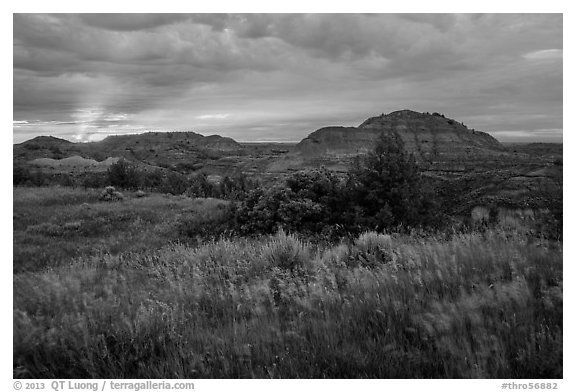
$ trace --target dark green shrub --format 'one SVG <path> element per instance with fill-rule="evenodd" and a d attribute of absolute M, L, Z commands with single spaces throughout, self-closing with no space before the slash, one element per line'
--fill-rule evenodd
<path fill-rule="evenodd" d="M 215 187 L 208 179 L 206 173 L 201 173 L 197 175 L 192 177 L 191 177 L 188 188 L 185 190 L 188 196 L 193 197 L 213 197 L 215 192 Z"/>
<path fill-rule="evenodd" d="M 297 172 L 286 180 L 286 185 L 276 185 L 267 189 L 257 188 L 248 193 L 239 206 L 237 212 L 237 221 L 240 231 L 246 233 L 274 233 L 279 225 L 290 231 L 305 232 L 309 234 L 319 233 L 342 222 L 345 195 L 342 184 L 335 174 L 326 169 Z"/>
<path fill-rule="evenodd" d="M 279 186 L 275 186 L 268 189 L 258 188 L 249 192 L 245 200 L 241 203 L 236 211 L 236 222 L 239 231 L 245 234 L 262 233 L 272 233 L 276 231 L 278 225 L 282 223 L 278 211 L 281 205 L 288 203 L 293 196 L 287 188 Z"/>
<path fill-rule="evenodd" d="M 141 180 L 140 187 L 151 190 L 159 189 L 161 187 L 163 180 L 163 175 L 161 170 L 156 169 L 156 170 L 141 172 L 140 176 Z"/>
<path fill-rule="evenodd" d="M 81 178 L 81 183 L 84 188 L 101 188 L 108 185 L 108 177 L 107 173 L 87 173 Z"/>
<path fill-rule="evenodd" d="M 231 177 L 226 175 L 219 184 L 216 190 L 219 196 L 212 196 L 214 197 L 218 197 L 230 200 L 240 200 L 244 199 L 249 191 L 258 187 L 259 186 L 258 182 L 249 178 L 245 175 L 242 172 Z"/>
<path fill-rule="evenodd" d="M 13 168 L 13 185 L 22 185 L 28 182 L 31 178 L 31 174 L 30 170 L 26 167 L 22 165 L 15 165 Z"/>
<path fill-rule="evenodd" d="M 139 174 L 135 166 L 131 164 L 127 161 L 121 158 L 119 161 L 111 165 L 108 171 L 108 183 L 113 186 L 120 187 L 126 189 L 137 189 L 139 185 Z"/>
<path fill-rule="evenodd" d="M 159 190 L 164 193 L 169 193 L 175 195 L 180 195 L 185 193 L 189 186 L 189 183 L 184 175 L 171 171 L 163 178 L 161 183 L 159 187 Z"/>

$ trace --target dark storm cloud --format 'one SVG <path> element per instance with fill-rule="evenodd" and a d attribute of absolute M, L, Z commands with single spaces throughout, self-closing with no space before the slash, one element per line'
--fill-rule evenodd
<path fill-rule="evenodd" d="M 404 108 L 425 111 L 441 111 L 476 128 L 524 139 L 534 135 L 540 139 L 547 128 L 557 139 L 562 126 L 562 15 L 551 15 L 359 14 L 196 14 L 115 14 L 49 15 L 15 14 L 14 20 L 14 101 L 14 140 L 28 137 L 33 129 L 41 135 L 43 124 L 54 133 L 84 140 L 93 135 L 137 129 L 193 129 L 201 132 L 225 134 L 243 140 L 258 138 L 298 140 L 317 127 L 328 124 L 356 125 L 369 116 Z"/>
<path fill-rule="evenodd" d="M 164 25 L 168 25 L 183 21 L 190 17 L 184 14 L 83 14 L 80 17 L 87 25 L 104 29 L 119 31 L 133 31 L 151 29 Z"/>

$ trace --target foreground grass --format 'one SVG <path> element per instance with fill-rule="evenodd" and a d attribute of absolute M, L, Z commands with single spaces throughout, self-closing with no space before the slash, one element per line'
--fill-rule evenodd
<path fill-rule="evenodd" d="M 24 271 L 14 275 L 14 377 L 52 378 L 219 378 L 224 377 L 319 378 L 369 377 L 378 378 L 473 378 L 562 378 L 562 243 L 534 243 L 525 236 L 494 232 L 456 236 L 450 239 L 398 237 L 367 233 L 353 243 L 317 247 L 281 232 L 272 237 L 211 241 L 196 247 L 174 244 L 155 250 L 95 255 L 85 254 L 47 269 Z"/>

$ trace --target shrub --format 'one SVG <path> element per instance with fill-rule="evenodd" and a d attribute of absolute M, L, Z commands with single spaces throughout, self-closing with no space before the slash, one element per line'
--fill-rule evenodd
<path fill-rule="evenodd" d="M 18 185 L 23 184 L 30 180 L 31 176 L 30 170 L 27 167 L 19 165 L 14 165 L 13 168 L 13 185 Z"/>
<path fill-rule="evenodd" d="M 102 201 L 115 201 L 124 200 L 124 195 L 116 190 L 115 187 L 111 186 L 107 186 L 102 192 L 100 195 L 99 200 Z"/>
<path fill-rule="evenodd" d="M 141 172 L 141 186 L 145 189 L 151 190 L 156 189 L 160 189 L 163 179 L 163 175 L 161 170 L 157 169 L 156 170 Z"/>
<path fill-rule="evenodd" d="M 81 181 L 83 188 L 101 188 L 105 186 L 108 182 L 108 178 L 107 174 L 97 173 L 86 173 Z"/>
<path fill-rule="evenodd" d="M 281 222 L 278 211 L 282 204 L 287 204 L 293 197 L 291 191 L 281 186 L 275 186 L 266 190 L 259 188 L 255 189 L 248 193 L 247 197 L 238 207 L 235 213 L 235 220 L 239 231 L 244 234 L 265 233 L 273 233 Z"/>
<path fill-rule="evenodd" d="M 245 198 L 250 189 L 254 189 L 259 186 L 258 182 L 254 180 L 249 178 L 243 173 L 239 173 L 231 177 L 227 176 L 224 177 L 218 186 L 216 190 L 219 197 L 230 200 L 241 200 Z"/>
<path fill-rule="evenodd" d="M 20 165 L 15 165 L 13 168 L 13 185 L 27 185 L 42 186 L 50 184 L 52 182 L 52 177 L 48 174 L 44 173 L 38 169 L 31 171 L 28 167 Z"/>
<path fill-rule="evenodd" d="M 189 185 L 187 180 L 185 176 L 176 172 L 170 171 L 162 180 L 159 190 L 164 193 L 169 193 L 175 195 L 181 195 L 185 193 Z"/>
<path fill-rule="evenodd" d="M 196 175 L 191 178 L 187 189 L 185 190 L 187 195 L 193 197 L 214 197 L 214 186 L 208 179 L 206 173 L 201 173 Z"/>
<path fill-rule="evenodd" d="M 319 232 L 322 228 L 323 219 L 327 216 L 324 213 L 324 206 L 309 199 L 295 199 L 281 204 L 277 211 L 278 217 L 281 223 L 289 230 L 304 232 Z"/>
<path fill-rule="evenodd" d="M 343 267 L 347 264 L 350 253 L 350 247 L 343 243 L 341 243 L 333 247 L 326 249 L 322 256 L 322 262 L 327 265 L 335 267 Z"/>
<path fill-rule="evenodd" d="M 361 234 L 355 242 L 356 247 L 363 252 L 371 253 L 376 251 L 379 249 L 383 249 L 390 248 L 392 243 L 390 235 L 381 234 L 376 232 L 366 232 Z"/>
<path fill-rule="evenodd" d="M 260 188 L 255 189 L 248 193 L 238 208 L 236 216 L 240 231 L 246 234 L 261 233 L 273 233 L 279 225 L 291 231 L 303 232 L 308 234 L 321 232 L 327 227 L 337 224 L 342 217 L 342 204 L 337 202 L 338 198 L 342 196 L 339 192 L 339 183 L 333 174 L 323 171 L 314 171 L 297 173 L 288 179 L 285 185 L 277 185 L 266 189 Z"/>
<path fill-rule="evenodd" d="M 262 257 L 272 266 L 287 270 L 293 270 L 302 268 L 311 258 L 310 252 L 308 246 L 292 234 L 286 234 L 281 228 L 276 235 L 262 248 Z"/>
<path fill-rule="evenodd" d="M 392 250 L 392 243 L 390 235 L 386 235 L 374 232 L 368 232 L 361 234 L 355 242 L 355 252 L 353 252 L 353 265 L 356 262 L 365 267 L 373 267 L 383 263 L 387 263 L 394 260 L 394 254 Z"/>
<path fill-rule="evenodd" d="M 108 181 L 110 185 L 119 187 L 127 189 L 137 189 L 139 182 L 139 174 L 135 166 L 131 164 L 127 161 L 121 158 L 119 161 L 111 165 L 108 170 Z"/>

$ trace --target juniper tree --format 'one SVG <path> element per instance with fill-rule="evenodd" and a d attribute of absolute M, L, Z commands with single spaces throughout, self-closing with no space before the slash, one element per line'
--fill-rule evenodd
<path fill-rule="evenodd" d="M 351 167 L 348 188 L 350 195 L 351 207 L 355 209 L 357 214 L 356 220 L 366 226 L 378 229 L 402 225 L 411 227 L 430 224 L 434 203 L 432 193 L 424 186 L 419 168 L 413 155 L 405 150 L 404 144 L 398 133 L 381 133 L 373 150 L 364 157 L 356 160 Z"/>

